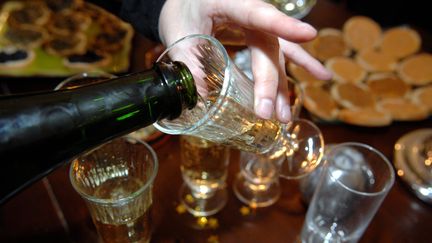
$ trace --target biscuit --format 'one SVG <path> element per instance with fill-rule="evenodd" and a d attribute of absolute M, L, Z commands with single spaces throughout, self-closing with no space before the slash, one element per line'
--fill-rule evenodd
<path fill-rule="evenodd" d="M 366 49 L 359 51 L 355 57 L 355 59 L 366 71 L 371 72 L 390 72 L 396 69 L 397 65 L 397 59 L 392 56 L 378 50 L 371 48 L 370 49 Z"/>
<path fill-rule="evenodd" d="M 376 73 L 372 74 L 367 78 L 366 83 L 369 88 L 370 92 L 378 99 L 397 98 L 401 98 L 405 97 L 407 93 L 411 90 L 411 86 L 405 82 L 396 75 L 392 73 Z"/>
<path fill-rule="evenodd" d="M 288 72 L 290 73 L 295 80 L 301 83 L 320 84 L 322 84 L 326 82 L 327 81 L 321 80 L 320 80 L 316 78 L 306 70 L 302 67 L 295 64 L 291 62 L 288 62 L 287 65 Z"/>
<path fill-rule="evenodd" d="M 332 86 L 330 91 L 331 95 L 336 102 L 340 105 L 345 108 L 351 109 L 356 108 L 371 108 L 375 107 L 376 103 L 375 99 L 367 86 L 363 84 L 351 83 L 337 83 Z"/>
<path fill-rule="evenodd" d="M 393 120 L 402 121 L 409 121 L 422 120 L 428 117 L 428 110 L 425 106 L 417 104 L 408 99 L 404 99 L 388 99 L 379 101 L 377 106 L 379 110 L 390 114 Z"/>
<path fill-rule="evenodd" d="M 379 111 L 374 108 L 364 108 L 362 109 L 344 109 L 340 110 L 338 115 L 338 119 L 348 124 L 370 127 L 375 127 L 386 126 L 391 124 L 392 120 L 391 116 L 387 113 Z"/>
<path fill-rule="evenodd" d="M 333 57 L 342 56 L 350 56 L 351 50 L 343 39 L 343 35 L 341 31 L 337 29 L 331 28 L 324 28 L 319 31 L 317 36 L 311 43 L 311 47 L 313 50 L 314 56 L 321 61 L 325 61 Z"/>
<path fill-rule="evenodd" d="M 328 91 L 324 89 L 322 85 L 300 85 L 303 92 L 304 98 L 304 105 L 311 113 L 324 120 L 329 121 L 335 120 L 338 112 L 338 108 L 337 104 L 333 99 Z"/>
<path fill-rule="evenodd" d="M 363 67 L 362 67 L 356 62 L 352 59 L 347 57 L 335 57 L 328 60 L 325 65 L 329 70 L 333 72 L 333 78 L 336 82 L 343 83 L 348 82 L 352 83 L 356 83 L 360 82 L 364 80 L 367 74 Z"/>
<path fill-rule="evenodd" d="M 385 31 L 380 42 L 379 47 L 380 51 L 390 56 L 400 59 L 408 56 L 415 53 L 420 50 L 421 44 L 421 38 L 419 34 L 413 29 L 408 27 L 394 27 Z"/>
<path fill-rule="evenodd" d="M 428 109 L 429 113 L 432 113 L 432 85 L 428 85 L 428 86 L 421 87 L 416 89 L 412 92 L 411 99 L 417 104 L 423 105 Z"/>
<path fill-rule="evenodd" d="M 428 53 L 421 53 L 409 57 L 400 62 L 397 68 L 397 74 L 406 82 L 410 84 L 419 86 L 429 84 L 432 80 L 432 55 Z"/>
<path fill-rule="evenodd" d="M 353 16 L 345 22 L 343 26 L 343 30 L 344 38 L 346 42 L 352 48 L 357 51 L 374 47 L 378 44 L 381 37 L 382 31 L 380 25 L 372 19 L 368 17 L 364 16 Z"/>

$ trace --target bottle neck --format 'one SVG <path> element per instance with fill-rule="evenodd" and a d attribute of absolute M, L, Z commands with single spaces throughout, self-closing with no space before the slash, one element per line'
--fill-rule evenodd
<path fill-rule="evenodd" d="M 192 109 L 197 104 L 197 100 L 198 96 L 193 77 L 190 71 L 184 63 L 180 62 L 164 63 L 166 62 L 159 62 L 155 64 L 155 71 L 160 75 L 167 86 L 171 90 L 170 92 L 176 95 L 178 99 L 174 103 L 182 105 L 179 107 L 166 118 L 170 119 L 174 119 L 180 116 L 181 112 L 185 109 Z"/>
<path fill-rule="evenodd" d="M 92 129 L 96 131 L 103 129 L 110 133 L 106 135 L 110 139 L 123 133 L 130 132 L 149 125 L 163 118 L 174 119 L 180 115 L 183 109 L 192 109 L 197 103 L 197 93 L 191 73 L 183 63 L 175 62 L 173 63 L 156 63 L 153 69 L 128 75 L 97 84 L 84 86 L 74 89 L 45 92 L 4 97 L 0 97 L 1 108 L 0 113 L 0 144 L 5 145 L 0 147 L 0 151 L 7 150 L 12 146 L 37 142 L 40 137 L 45 137 L 63 132 L 73 131 L 78 128 L 87 130 Z M 99 137 L 93 136 L 88 137 L 84 135 L 92 132 L 86 130 L 82 139 L 100 139 Z M 105 123 L 104 127 L 98 127 L 98 123 Z"/>
<path fill-rule="evenodd" d="M 185 65 L 180 63 L 168 64 L 156 64 L 152 70 L 128 75 L 104 82 L 68 90 L 63 90 L 32 94 L 25 94 L 0 98 L 0 163 L 3 169 L 13 176 L 0 177 L 0 204 L 9 197 L 22 188 L 47 174 L 57 166 L 68 161 L 75 156 L 110 140 L 149 125 L 163 118 L 173 119 L 179 116 L 184 108 L 192 108 L 196 103 L 196 92 L 192 76 Z"/>

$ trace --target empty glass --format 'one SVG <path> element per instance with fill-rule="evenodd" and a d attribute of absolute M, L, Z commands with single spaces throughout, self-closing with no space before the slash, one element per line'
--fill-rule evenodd
<path fill-rule="evenodd" d="M 321 173 L 321 177 L 308 209 L 301 235 L 301 239 L 303 243 L 342 242 L 357 242 L 364 232 L 394 183 L 395 177 L 392 166 L 385 156 L 375 149 L 367 145 L 359 143 L 343 143 L 333 146 L 326 156 L 326 161 Z"/>

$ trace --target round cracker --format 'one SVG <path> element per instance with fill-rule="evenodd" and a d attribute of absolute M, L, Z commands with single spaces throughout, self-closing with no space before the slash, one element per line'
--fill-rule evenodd
<path fill-rule="evenodd" d="M 306 70 L 302 67 L 295 64 L 291 62 L 288 62 L 287 65 L 288 71 L 292 76 L 294 79 L 302 83 L 318 84 L 322 84 L 326 81 L 323 80 L 320 80 L 316 78 Z"/>
<path fill-rule="evenodd" d="M 373 72 L 389 72 L 395 70 L 397 66 L 397 59 L 392 56 L 380 51 L 376 49 L 370 48 L 371 49 L 366 49 L 359 51 L 355 57 L 355 59 L 366 71 Z"/>
<path fill-rule="evenodd" d="M 379 42 L 382 32 L 380 25 L 372 19 L 368 17 L 364 16 L 353 16 L 344 23 L 343 28 L 344 39 L 353 49 L 357 51 L 370 48 L 376 46 Z"/>
<path fill-rule="evenodd" d="M 417 104 L 408 99 L 388 99 L 379 101 L 377 106 L 379 110 L 390 114 L 393 120 L 402 121 L 411 121 L 422 120 L 428 117 L 428 110 L 425 106 Z"/>
<path fill-rule="evenodd" d="M 301 85 L 304 97 L 304 105 L 311 113 L 315 115 L 321 119 L 328 121 L 332 121 L 336 119 L 338 111 L 338 107 L 336 102 L 333 99 L 328 91 L 324 89 L 321 85 L 310 85 Z"/>
<path fill-rule="evenodd" d="M 337 83 L 332 86 L 330 91 L 331 95 L 338 104 L 345 108 L 353 109 L 356 108 L 370 108 L 375 107 L 376 103 L 375 99 L 371 93 L 370 93 L 369 89 L 366 85 L 362 84 L 354 83 Z"/>
<path fill-rule="evenodd" d="M 406 82 L 410 84 L 419 86 L 428 84 L 428 83 L 432 82 L 432 55 L 428 53 L 421 53 L 409 57 L 405 59 L 401 62 L 397 68 L 397 72 L 400 77 Z"/>
<path fill-rule="evenodd" d="M 324 28 L 319 31 L 317 37 L 311 43 L 311 47 L 313 50 L 314 56 L 321 61 L 325 61 L 333 57 L 342 56 L 350 56 L 351 50 L 344 40 L 342 31 L 332 28 Z"/>
<path fill-rule="evenodd" d="M 411 90 L 411 86 L 409 85 L 393 73 L 376 73 L 372 74 L 367 78 L 366 83 L 369 88 L 370 92 L 378 99 L 398 98 L 402 98 L 406 96 L 409 92 Z"/>
<path fill-rule="evenodd" d="M 364 80 L 367 74 L 366 70 L 356 62 L 352 59 L 347 57 L 335 57 L 328 60 L 325 65 L 328 69 L 333 72 L 333 78 L 336 82 L 343 83 L 347 82 L 354 83 L 358 83 Z"/>
<path fill-rule="evenodd" d="M 391 124 L 392 120 L 391 116 L 387 113 L 377 110 L 373 108 L 368 108 L 364 109 L 346 109 L 340 110 L 338 116 L 339 120 L 349 124 L 361 126 L 373 127 L 377 127 L 386 126 Z"/>
<path fill-rule="evenodd" d="M 417 104 L 423 105 L 428 109 L 429 113 L 432 113 L 432 85 L 428 85 L 428 86 L 421 87 L 416 89 L 412 92 L 411 99 Z"/>
<path fill-rule="evenodd" d="M 379 48 L 382 52 L 399 59 L 403 58 L 415 53 L 420 50 L 421 44 L 421 38 L 419 34 L 413 29 L 408 27 L 394 27 L 385 31 L 379 44 Z"/>

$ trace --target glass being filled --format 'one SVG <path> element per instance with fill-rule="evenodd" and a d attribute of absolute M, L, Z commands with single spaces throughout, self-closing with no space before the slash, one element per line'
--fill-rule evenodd
<path fill-rule="evenodd" d="M 157 61 L 162 62 L 183 61 L 191 71 L 198 93 L 198 101 L 196 106 L 192 109 L 184 111 L 181 116 L 173 120 L 165 119 L 158 121 L 155 125 L 160 131 L 170 134 L 179 134 L 196 136 L 217 143 L 231 146 L 239 149 L 257 154 L 266 154 L 272 156 L 277 156 L 290 159 L 283 159 L 282 173 L 290 177 L 302 176 L 315 168 L 320 162 L 322 155 L 323 140 L 319 129 L 311 123 L 305 120 L 294 120 L 287 124 L 282 124 L 275 120 L 268 120 L 258 117 L 254 111 L 254 82 L 245 75 L 231 60 L 222 44 L 211 36 L 203 35 L 191 35 L 179 40 L 165 50 Z"/>

